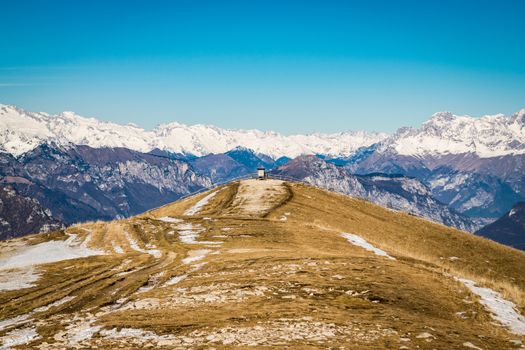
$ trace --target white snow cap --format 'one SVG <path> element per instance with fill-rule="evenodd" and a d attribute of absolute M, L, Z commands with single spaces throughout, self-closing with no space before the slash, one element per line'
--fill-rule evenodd
<path fill-rule="evenodd" d="M 72 112 L 64 112 L 57 115 L 30 112 L 13 106 L 0 104 L 0 150 L 18 156 L 45 142 L 53 142 L 57 144 L 66 144 L 87 145 L 95 148 L 106 147 L 123 147 L 142 152 L 147 152 L 156 148 L 175 153 L 186 153 L 200 156 L 212 153 L 223 153 L 240 146 L 246 147 L 256 152 L 276 158 L 283 156 L 294 157 L 304 154 L 350 155 L 361 147 L 366 147 L 385 139 L 389 135 L 382 133 L 368 133 L 363 131 L 328 134 L 317 133 L 308 135 L 297 135 L 287 136 L 271 131 L 222 129 L 214 126 L 200 124 L 189 126 L 174 122 L 160 125 L 150 131 L 145 130 L 129 124 L 123 125 L 80 116 Z"/>
<path fill-rule="evenodd" d="M 148 152 L 156 148 L 175 153 L 183 153 L 201 156 L 213 153 L 223 153 L 240 146 L 248 148 L 257 153 L 268 155 L 276 159 L 282 156 L 293 158 L 305 154 L 320 154 L 345 157 L 354 154 L 358 149 L 379 143 L 383 146 L 379 150 L 392 149 L 402 155 L 411 155 L 416 156 L 473 153 L 481 157 L 493 157 L 511 154 L 525 154 L 525 108 L 508 118 L 502 114 L 488 115 L 477 118 L 466 116 L 458 116 L 448 112 L 437 112 L 418 129 L 410 128 L 401 128 L 392 136 L 382 133 L 372 133 L 361 131 L 352 131 L 329 134 L 320 133 L 287 136 L 271 131 L 224 129 L 209 125 L 198 124 L 189 126 L 175 122 L 160 125 L 150 131 L 140 128 L 133 124 L 123 125 L 80 116 L 72 112 L 65 112 L 55 115 L 31 112 L 9 105 L 0 105 L 0 150 L 18 156 L 45 142 L 52 142 L 63 145 L 73 144 L 90 146 L 95 148 L 106 147 L 123 147 L 142 152 Z"/>
<path fill-rule="evenodd" d="M 418 129 L 408 128 L 400 129 L 396 134 L 386 141 L 383 150 L 390 148 L 402 155 L 419 156 L 438 156 L 443 155 L 473 153 L 482 158 L 495 157 L 514 154 L 525 154 L 525 108 L 511 117 L 507 117 L 502 114 L 488 115 L 477 118 L 469 116 L 458 116 L 448 112 L 442 112 L 436 113 Z"/>

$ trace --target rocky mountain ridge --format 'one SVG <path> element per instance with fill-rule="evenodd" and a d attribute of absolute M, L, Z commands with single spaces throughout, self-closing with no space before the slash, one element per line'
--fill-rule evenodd
<path fill-rule="evenodd" d="M 121 148 L 103 148 L 95 149 L 88 146 L 62 147 L 55 145 L 43 144 L 18 158 L 5 154 L 0 154 L 0 176 L 2 180 L 1 187 L 9 186 L 14 189 L 19 196 L 33 198 L 52 214 L 53 219 L 67 225 L 93 220 L 107 220 L 131 216 L 172 201 L 184 195 L 211 185 L 211 180 L 194 172 L 189 162 L 156 156 Z M 0 237 L 4 238 L 14 235 L 21 235 L 34 232 L 34 227 L 30 225 L 15 231 L 6 229 L 0 232 Z M 20 218 L 8 215 L 2 210 L 2 218 L 7 221 L 25 219 L 24 213 L 18 213 Z"/>

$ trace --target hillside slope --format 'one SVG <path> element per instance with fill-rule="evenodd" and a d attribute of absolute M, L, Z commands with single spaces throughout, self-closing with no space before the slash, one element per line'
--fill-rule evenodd
<path fill-rule="evenodd" d="M 525 292 L 525 253 L 499 245 L 491 241 L 342 195 L 303 185 L 272 180 L 263 181 L 248 180 L 229 184 L 126 220 L 80 224 L 63 231 L 0 242 L 0 338 L 5 347 L 48 349 L 66 348 L 131 349 L 215 348 L 220 349 L 252 346 L 256 348 L 423 349 L 518 349 L 525 337 Z"/>
<path fill-rule="evenodd" d="M 377 173 L 365 175 L 354 175 L 347 168 L 338 166 L 317 157 L 305 155 L 294 159 L 276 169 L 273 173 L 290 177 L 294 179 L 301 180 L 318 187 L 364 199 L 385 207 L 405 212 L 469 232 L 473 232 L 480 227 L 465 216 L 449 208 L 444 204 L 435 199 L 429 189 L 417 179 L 404 176 Z"/>

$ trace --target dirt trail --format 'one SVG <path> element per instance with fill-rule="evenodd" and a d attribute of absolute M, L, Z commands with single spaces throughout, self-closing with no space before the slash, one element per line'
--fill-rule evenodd
<path fill-rule="evenodd" d="M 246 180 L 241 181 L 237 192 L 229 210 L 230 214 L 238 216 L 264 216 L 273 208 L 277 206 L 286 199 L 288 192 L 283 181 L 277 180 Z"/>

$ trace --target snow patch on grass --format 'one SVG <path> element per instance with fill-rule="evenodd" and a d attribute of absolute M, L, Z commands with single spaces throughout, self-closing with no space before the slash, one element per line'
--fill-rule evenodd
<path fill-rule="evenodd" d="M 363 248 L 374 253 L 375 254 L 379 256 L 382 256 L 392 260 L 396 260 L 395 258 L 389 255 L 389 254 L 382 250 L 373 246 L 360 236 L 348 233 L 342 233 L 342 236 L 346 239 L 351 243 L 355 245 Z"/>
<path fill-rule="evenodd" d="M 33 313 L 31 312 L 26 314 L 25 314 L 14 317 L 9 319 L 1 320 L 0 323 L 0 331 L 12 326 L 17 325 L 24 322 L 28 320 Z"/>
<path fill-rule="evenodd" d="M 76 241 L 76 235 L 72 234 L 67 240 L 61 241 L 50 241 L 41 243 L 31 246 L 26 246 L 21 249 L 14 255 L 1 260 L 0 261 L 0 269 L 13 269 L 26 267 L 36 265 L 49 263 L 98 255 L 104 255 L 103 251 L 96 250 L 88 248 L 85 243 L 79 244 Z"/>
<path fill-rule="evenodd" d="M 158 222 L 159 221 L 170 223 L 179 223 L 183 221 L 181 219 L 165 216 L 163 217 L 157 218 Z"/>
<path fill-rule="evenodd" d="M 16 326 L 29 320 L 35 313 L 42 312 L 46 311 L 55 306 L 58 306 L 70 301 L 76 297 L 67 296 L 63 298 L 47 305 L 36 308 L 30 312 L 9 319 L 5 319 L 0 321 L 0 331 L 1 331 L 12 326 Z"/>
<path fill-rule="evenodd" d="M 123 249 L 119 245 L 114 242 L 112 242 L 112 246 L 114 251 L 118 254 L 122 254 L 124 253 Z"/>
<path fill-rule="evenodd" d="M 472 349 L 479 350 L 484 350 L 481 348 L 476 346 L 470 342 L 464 342 L 462 345 L 465 347 Z"/>
<path fill-rule="evenodd" d="M 70 344 L 77 344 L 81 342 L 86 340 L 91 339 L 94 334 L 100 331 L 101 326 L 92 326 L 93 321 L 88 321 L 74 327 L 68 330 L 68 334 L 71 335 L 68 339 Z"/>
<path fill-rule="evenodd" d="M 186 278 L 187 278 L 187 275 L 179 275 L 181 276 L 176 276 L 169 279 L 169 280 L 165 282 L 164 286 L 169 286 L 174 285 L 180 282 Z"/>
<path fill-rule="evenodd" d="M 124 234 L 131 248 L 132 249 L 138 252 L 145 253 L 152 255 L 156 258 L 160 258 L 162 255 L 161 251 L 156 249 L 151 249 L 147 250 L 142 248 L 138 245 L 137 241 L 134 240 L 126 230 Z"/>
<path fill-rule="evenodd" d="M 188 257 L 182 259 L 182 263 L 185 264 L 190 264 L 194 262 L 202 260 L 205 256 L 212 252 L 210 251 L 212 250 L 202 249 L 201 250 L 197 250 L 189 251 L 188 253 Z"/>
<path fill-rule="evenodd" d="M 144 250 L 138 246 L 137 242 L 131 237 L 127 231 L 125 231 L 124 234 L 128 242 L 131 249 L 140 252 L 144 252 Z"/>
<path fill-rule="evenodd" d="M 494 319 L 506 327 L 512 332 L 519 335 L 525 335 L 525 317 L 520 314 L 517 310 L 516 305 L 512 302 L 504 299 L 501 294 L 491 289 L 477 286 L 475 282 L 471 280 L 460 278 L 455 278 L 464 284 L 473 293 L 480 297 L 480 303 L 490 311 L 493 318 Z"/>
<path fill-rule="evenodd" d="M 67 296 L 63 298 L 45 306 L 39 307 L 33 310 L 34 313 L 39 312 L 43 312 L 48 310 L 53 307 L 59 306 L 68 302 L 76 298 L 73 296 Z"/>
<path fill-rule="evenodd" d="M 2 271 L 0 273 L 0 291 L 7 290 L 15 290 L 33 287 L 35 282 L 40 278 L 40 275 L 35 268 L 31 267 L 25 267 L 27 268 L 11 270 L 6 272 Z"/>
<path fill-rule="evenodd" d="M 196 239 L 201 231 L 205 230 L 199 225 L 194 226 L 192 223 L 183 223 L 177 226 L 177 227 L 179 231 L 179 238 L 182 243 L 189 244 L 198 244 L 197 240 Z"/>
<path fill-rule="evenodd" d="M 179 234 L 179 238 L 182 243 L 189 244 L 200 244 L 219 245 L 224 242 L 210 241 L 197 241 L 199 233 L 204 231 L 203 227 L 197 224 L 195 225 L 191 223 L 182 223 L 177 226 Z"/>
<path fill-rule="evenodd" d="M 32 327 L 17 329 L 10 332 L 0 338 L 2 345 L 0 349 L 3 350 L 11 349 L 13 346 L 17 346 L 26 344 L 40 338 L 36 330 L 36 328 Z"/>
<path fill-rule="evenodd" d="M 290 216 L 290 212 L 286 212 L 280 217 L 280 221 L 287 221 L 288 219 L 289 214 Z"/>
<path fill-rule="evenodd" d="M 162 252 L 160 250 L 154 249 L 148 249 L 150 250 L 146 250 L 145 252 L 153 256 L 158 259 L 159 258 L 162 256 Z"/>
<path fill-rule="evenodd" d="M 49 241 L 30 246 L 22 246 L 16 250 L 13 254 L 0 260 L 0 290 L 14 290 L 32 287 L 40 277 L 33 265 L 38 265 L 56 262 L 64 260 L 82 258 L 97 255 L 103 255 L 105 252 L 88 248 L 87 245 L 90 239 L 90 235 L 84 242 L 78 242 L 76 235 L 70 234 L 67 240 L 59 241 Z"/>
<path fill-rule="evenodd" d="M 194 204 L 194 205 L 184 212 L 184 215 L 190 216 L 194 215 L 199 212 L 202 208 L 204 206 L 209 202 L 209 200 L 213 198 L 220 190 L 211 193 L 207 195 Z"/>

